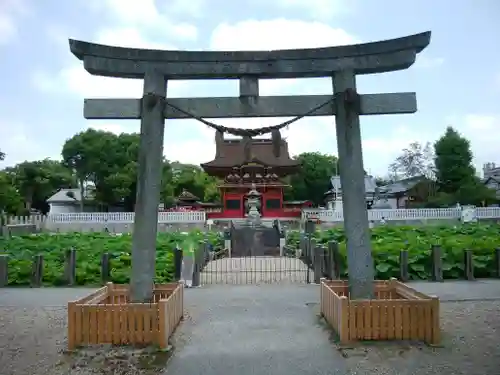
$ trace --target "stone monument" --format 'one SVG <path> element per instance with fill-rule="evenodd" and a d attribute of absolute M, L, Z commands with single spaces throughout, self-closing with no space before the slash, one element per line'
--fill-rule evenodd
<path fill-rule="evenodd" d="M 347 247 L 351 298 L 369 298 L 373 296 L 373 280 L 374 274 L 365 198 L 364 175 L 360 129 L 360 115 L 415 113 L 417 109 L 415 93 L 358 94 L 356 90 L 356 75 L 380 73 L 408 69 L 415 61 L 417 56 L 430 42 L 431 32 L 378 42 L 323 48 L 265 51 L 166 51 L 114 47 L 73 40 L 69 40 L 71 52 L 82 61 L 85 69 L 91 74 L 110 77 L 144 79 L 144 91 L 142 99 L 85 99 L 83 116 L 88 119 L 141 119 L 141 136 L 139 156 L 138 187 L 132 249 L 131 297 L 133 301 L 148 301 L 152 295 L 152 279 L 154 275 L 157 224 L 165 119 L 194 118 L 207 125 L 206 118 L 276 117 L 335 116 L 341 184 L 346 192 L 343 201 L 344 221 L 348 243 Z M 200 98 L 166 98 L 167 81 L 178 79 L 239 79 L 239 97 Z M 294 78 L 306 78 L 310 77 L 332 77 L 333 95 L 259 96 L 259 79 Z M 269 132 L 262 128 L 261 134 Z"/>
<path fill-rule="evenodd" d="M 261 194 L 256 189 L 256 185 L 252 184 L 251 190 L 247 193 L 245 205 L 247 210 L 247 215 L 246 213 L 248 223 L 254 226 L 261 224 L 261 216 L 260 212 L 261 204 Z"/>

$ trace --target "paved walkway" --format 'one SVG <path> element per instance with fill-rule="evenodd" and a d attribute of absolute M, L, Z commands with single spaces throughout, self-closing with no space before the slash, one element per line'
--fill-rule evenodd
<path fill-rule="evenodd" d="M 345 374 L 340 353 L 333 351 L 329 341 L 329 337 L 320 324 L 315 312 L 317 288 L 311 285 L 277 285 L 255 286 L 217 286 L 188 290 L 186 294 L 186 306 L 189 316 L 178 331 L 174 344 L 176 348 L 165 374 L 172 375 L 271 374 L 275 375 L 304 374 Z"/>

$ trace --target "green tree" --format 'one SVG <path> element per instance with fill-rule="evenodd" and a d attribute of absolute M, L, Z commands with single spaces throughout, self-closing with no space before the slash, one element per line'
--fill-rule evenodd
<path fill-rule="evenodd" d="M 6 156 L 4 152 L 0 151 L 0 161 L 1 161 L 5 160 L 5 156 Z"/>
<path fill-rule="evenodd" d="M 5 172 L 1 171 L 0 174 L 0 213 L 6 213 L 10 215 L 17 215 L 21 214 L 23 207 L 23 202 L 22 198 L 14 185 L 12 180 L 12 176 Z"/>
<path fill-rule="evenodd" d="M 448 127 L 445 133 L 441 138 L 437 140 L 434 146 L 435 154 L 436 178 L 441 192 L 453 194 L 459 190 L 465 184 L 470 184 L 475 176 L 475 170 L 472 164 L 473 155 L 470 148 L 470 142 L 459 134 L 454 128 Z"/>
<path fill-rule="evenodd" d="M 389 167 L 390 174 L 399 178 L 410 178 L 420 176 L 424 176 L 427 178 L 433 178 L 434 174 L 434 158 L 432 146 L 429 142 L 423 145 L 418 142 L 411 142 L 409 146 L 403 149 L 401 154 L 396 159 Z"/>
<path fill-rule="evenodd" d="M 26 210 L 35 209 L 39 210 L 45 213 L 48 212 L 48 205 L 46 201 L 48 198 L 62 188 L 71 188 L 75 186 L 75 180 L 70 170 L 65 167 L 61 162 L 48 159 L 38 161 L 24 162 L 5 170 L 12 182 L 23 199 Z"/>
<path fill-rule="evenodd" d="M 328 189 L 331 176 L 338 173 L 337 157 L 316 152 L 307 152 L 299 155 L 295 158 L 301 163 L 301 168 L 298 173 L 290 177 L 290 182 L 291 188 L 287 189 L 285 193 L 285 198 L 289 200 L 310 200 L 317 205 L 323 204 L 324 194 Z"/>
<path fill-rule="evenodd" d="M 137 180 L 137 166 L 139 143 L 139 134 L 122 134 L 118 135 L 108 132 L 89 129 L 75 135 L 64 143 L 62 154 L 64 163 L 74 171 L 83 197 L 85 187 L 90 185 L 94 186 L 94 200 L 105 209 L 114 205 L 123 205 L 125 210 L 133 211 L 136 196 Z M 83 211 L 83 199 L 81 205 Z"/>
<path fill-rule="evenodd" d="M 470 146 L 470 142 L 459 134 L 454 128 L 448 127 L 445 133 L 434 145 L 435 153 L 436 179 L 438 184 L 439 192 L 434 199 L 434 203 L 439 206 L 451 205 L 456 203 L 467 204 L 480 205 L 492 203 L 496 201 L 495 192 L 484 185 L 476 175 L 476 171 L 472 163 L 473 155 Z"/>

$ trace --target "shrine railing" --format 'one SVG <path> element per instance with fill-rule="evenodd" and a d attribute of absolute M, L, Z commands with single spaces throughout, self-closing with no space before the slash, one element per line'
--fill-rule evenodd
<path fill-rule="evenodd" d="M 428 220 L 451 219 L 461 219 L 463 211 L 461 208 L 425 208 L 423 209 L 376 209 L 368 210 L 368 219 L 371 221 L 379 221 L 384 220 L 388 221 L 409 220 Z M 315 209 L 304 209 L 302 212 L 302 219 L 316 219 L 322 222 L 340 222 L 344 219 L 342 211 Z M 471 215 L 478 219 L 493 219 L 500 218 L 500 207 L 478 207 L 472 209 Z"/>

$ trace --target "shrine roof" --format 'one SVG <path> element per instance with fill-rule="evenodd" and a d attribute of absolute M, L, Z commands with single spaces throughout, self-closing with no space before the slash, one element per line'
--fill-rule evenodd
<path fill-rule="evenodd" d="M 281 139 L 280 148 L 280 154 L 277 158 L 273 152 L 273 144 L 271 139 L 252 139 L 252 160 L 245 160 L 244 144 L 241 139 L 226 139 L 221 144 L 217 151 L 217 155 L 215 159 L 209 162 L 200 165 L 204 168 L 227 168 L 238 167 L 250 161 L 258 161 L 269 167 L 300 167 L 300 162 L 290 158 L 287 141 Z"/>
<path fill-rule="evenodd" d="M 177 198 L 177 200 L 182 201 L 198 201 L 199 199 L 198 197 L 188 191 L 184 189 Z"/>

